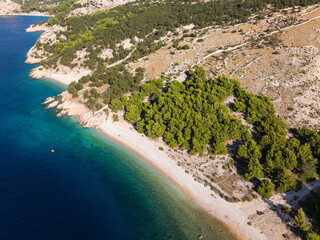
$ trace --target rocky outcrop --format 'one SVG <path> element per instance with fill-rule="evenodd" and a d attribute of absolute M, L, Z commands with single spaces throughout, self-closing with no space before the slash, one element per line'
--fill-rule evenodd
<path fill-rule="evenodd" d="M 57 117 L 69 116 L 73 116 L 77 118 L 79 124 L 86 128 L 95 128 L 99 127 L 103 123 L 104 123 L 107 117 L 106 112 L 102 111 L 95 113 L 87 108 L 86 106 L 76 100 L 72 99 L 72 95 L 66 91 L 55 97 L 50 97 L 45 100 L 43 104 L 49 104 L 45 109 L 56 108 L 58 113 L 57 112 Z"/>
<path fill-rule="evenodd" d="M 42 32 L 50 30 L 49 26 L 47 24 L 43 24 L 39 25 L 33 24 L 34 25 L 29 25 L 31 26 L 27 28 L 26 31 L 27 32 L 37 32 L 44 31 Z"/>
<path fill-rule="evenodd" d="M 75 100 L 67 100 L 57 106 L 57 110 L 61 110 L 60 111 L 57 115 L 59 117 L 67 115 L 68 116 L 73 116 L 77 118 L 78 119 L 78 123 L 84 127 L 89 128 L 95 128 L 99 126 L 105 121 L 107 116 L 106 116 L 105 112 L 101 112 L 97 114 L 95 114 L 81 103 L 80 103 Z"/>
<path fill-rule="evenodd" d="M 10 0 L 0 0 L 0 15 L 5 15 L 12 14 L 20 10 L 20 5 Z"/>
<path fill-rule="evenodd" d="M 45 76 L 44 71 L 41 70 L 41 67 L 38 67 L 32 70 L 31 71 L 29 74 L 30 77 L 34 79 L 40 79 L 44 77 Z M 34 64 L 29 62 L 29 61 L 27 62 L 26 60 L 26 63 Z"/>
<path fill-rule="evenodd" d="M 54 101 L 56 99 L 53 97 L 49 97 L 41 104 L 45 104 L 45 105 L 50 103 Z"/>
<path fill-rule="evenodd" d="M 57 105 L 61 102 L 58 101 L 54 101 L 48 105 L 45 109 L 48 109 L 53 108 L 57 106 L 59 106 Z"/>
<path fill-rule="evenodd" d="M 41 59 L 38 54 L 35 46 L 33 46 L 28 52 L 26 56 L 27 59 L 26 59 L 25 63 L 29 64 L 33 64 L 40 63 L 41 61 Z"/>
<path fill-rule="evenodd" d="M 58 95 L 58 99 L 59 97 L 63 103 L 64 102 L 67 100 L 71 100 L 72 99 L 72 95 L 67 91 L 65 91 Z"/>

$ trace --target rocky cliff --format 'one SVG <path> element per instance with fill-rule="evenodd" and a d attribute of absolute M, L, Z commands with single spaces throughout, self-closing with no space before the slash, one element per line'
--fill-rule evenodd
<path fill-rule="evenodd" d="M 10 0 L 0 0 L 0 15 L 3 15 L 12 14 L 20 10 L 20 5 Z"/>

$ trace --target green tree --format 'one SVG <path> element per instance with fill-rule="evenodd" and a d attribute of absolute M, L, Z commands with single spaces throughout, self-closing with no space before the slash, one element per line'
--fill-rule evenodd
<path fill-rule="evenodd" d="M 307 232 L 306 239 L 307 240 L 320 240 L 320 235 L 319 235 L 314 232 L 309 232 L 308 234 Z"/>
<path fill-rule="evenodd" d="M 152 121 L 148 122 L 148 123 L 145 128 L 146 128 L 147 132 L 146 132 L 149 137 L 154 138 L 158 138 L 162 136 L 164 132 L 164 129 L 165 127 L 157 122 Z"/>
<path fill-rule="evenodd" d="M 123 102 L 119 100 L 115 99 L 113 99 L 109 105 L 111 109 L 113 112 L 117 112 L 119 110 L 123 110 Z"/>
<path fill-rule="evenodd" d="M 145 122 L 146 121 L 142 120 L 138 122 L 137 121 L 136 128 L 139 133 L 143 133 L 145 130 Z"/>
<path fill-rule="evenodd" d="M 256 157 L 252 157 L 254 158 L 250 158 L 249 161 L 247 168 L 245 172 L 244 177 L 249 180 L 255 177 L 255 178 L 259 178 L 263 177 L 263 168 L 259 161 Z"/>
<path fill-rule="evenodd" d="M 297 159 L 298 159 L 298 163 L 296 169 L 300 179 L 303 181 L 313 180 L 314 179 L 318 176 L 317 171 L 317 167 L 318 161 L 317 159 L 313 157 L 312 151 L 309 143 L 305 143 L 298 148 Z"/>
<path fill-rule="evenodd" d="M 261 182 L 260 183 L 257 188 L 257 192 L 263 197 L 268 199 L 269 198 L 270 198 L 272 194 L 272 190 L 274 189 L 274 185 L 269 179 L 265 179 Z"/>
<path fill-rule="evenodd" d="M 301 207 L 298 211 L 296 216 L 295 217 L 296 222 L 299 229 L 304 232 L 308 232 L 309 231 L 309 227 L 307 226 L 305 221 L 306 219 L 306 217 L 304 212 Z"/>
<path fill-rule="evenodd" d="M 126 121 L 130 122 L 134 122 L 138 120 L 140 117 L 141 111 L 138 106 L 134 104 L 129 103 L 127 104 L 126 105 L 126 112 L 125 117 Z"/>
<path fill-rule="evenodd" d="M 288 170 L 284 168 L 280 168 L 282 169 L 277 169 L 274 174 L 275 174 L 274 183 L 276 184 L 278 192 L 283 193 L 296 188 L 297 184 L 297 182 L 295 178 L 292 175 L 289 170 Z"/>

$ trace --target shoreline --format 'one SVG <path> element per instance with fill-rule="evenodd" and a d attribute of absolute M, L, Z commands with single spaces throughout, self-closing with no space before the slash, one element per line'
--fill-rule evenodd
<path fill-rule="evenodd" d="M 78 102 L 68 100 L 58 106 L 61 113 L 59 117 L 66 115 L 76 117 L 84 127 L 96 128 L 105 137 L 119 144 L 134 153 L 165 177 L 166 177 L 177 187 L 184 192 L 189 199 L 198 207 L 210 215 L 215 221 L 220 222 L 235 236 L 239 239 L 250 239 L 254 240 L 271 239 L 275 236 L 278 240 L 286 231 L 286 227 L 281 225 L 281 219 L 276 215 L 276 220 L 275 231 L 269 227 L 269 219 L 264 218 L 264 224 L 259 224 L 249 225 L 257 211 L 264 211 L 268 209 L 268 204 L 260 199 L 254 200 L 250 203 L 231 203 L 226 201 L 209 188 L 198 182 L 189 174 L 172 159 L 169 154 L 159 150 L 159 146 L 168 149 L 169 147 L 160 141 L 150 139 L 134 130 L 132 125 L 122 120 L 115 122 L 112 121 L 112 114 L 106 119 L 105 117 L 92 124 L 92 120 L 95 114 L 87 109 Z M 40 70 L 41 66 L 33 69 L 29 76 L 35 79 L 45 78 L 67 86 L 70 82 L 79 80 L 83 74 L 90 74 L 84 69 L 68 69 L 64 68 L 58 69 L 50 69 Z M 32 47 L 28 53 L 26 63 L 32 64 L 37 63 L 38 59 L 34 58 L 30 53 L 35 53 Z M 52 33 L 52 30 L 30 29 L 33 31 L 43 31 L 42 37 L 46 33 Z M 281 198 L 280 194 L 272 197 Z M 265 233 L 266 228 L 270 231 Z M 272 214 L 277 214 L 271 210 Z M 277 202 L 282 202 L 278 199 Z"/>
<path fill-rule="evenodd" d="M 77 82 L 81 77 L 85 75 L 90 74 L 90 71 L 82 71 L 78 73 L 75 73 L 71 71 L 70 73 L 62 72 L 53 72 L 52 68 L 47 70 L 45 69 L 39 70 L 42 68 L 41 65 L 40 66 L 35 68 L 30 71 L 29 76 L 30 77 L 34 79 L 38 79 L 45 78 L 54 81 L 63 85 L 67 88 L 69 84 L 74 81 Z M 25 63 L 28 64 L 39 64 L 39 63 L 26 60 Z M 29 52 L 27 55 L 28 60 L 28 56 Z"/>
<path fill-rule="evenodd" d="M 212 218 L 217 222 L 223 226 L 225 228 L 234 236 L 238 239 L 240 240 L 244 240 L 246 239 L 244 235 L 234 226 L 230 226 L 224 221 L 217 217 L 213 212 L 209 211 L 203 203 L 193 196 L 193 194 L 185 187 L 176 181 L 175 178 L 166 173 L 165 171 L 151 160 L 145 156 L 140 152 L 137 151 L 125 142 L 109 134 L 104 130 L 98 127 L 97 131 L 103 135 L 103 138 L 105 138 L 114 142 L 118 144 L 122 147 L 132 152 L 148 164 L 164 177 L 166 178 L 180 190 L 194 203 L 196 207 L 200 208 Z"/>
<path fill-rule="evenodd" d="M 250 226 L 246 223 L 249 221 L 245 213 L 242 212 L 238 204 L 234 203 L 229 203 L 216 194 L 209 188 L 194 180 L 192 176 L 186 173 L 183 168 L 178 166 L 173 160 L 157 147 L 163 146 L 164 148 L 166 144 L 156 141 L 154 141 L 134 130 L 132 126 L 124 122 L 113 122 L 109 117 L 105 122 L 96 129 L 108 139 L 114 141 L 133 152 L 153 167 L 185 193 L 196 205 L 208 213 L 213 218 L 224 226 L 235 236 L 239 239 L 250 239 L 254 240 L 263 239 L 267 239 L 265 235 L 261 234 L 260 229 L 253 226 Z"/>
<path fill-rule="evenodd" d="M 68 87 L 68 85 L 65 81 L 56 79 L 51 77 L 44 76 L 43 78 L 47 79 L 48 80 L 53 81 L 57 83 L 61 84 L 66 87 Z"/>
<path fill-rule="evenodd" d="M 196 206 L 202 209 L 212 217 L 216 221 L 220 222 L 235 236 L 239 239 L 254 240 L 263 240 L 268 238 L 262 233 L 260 229 L 256 227 L 248 225 L 248 215 L 240 209 L 239 205 L 235 203 L 229 203 L 223 199 L 209 188 L 200 183 L 195 181 L 191 175 L 186 173 L 184 169 L 180 167 L 166 154 L 159 150 L 159 146 L 169 147 L 161 143 L 151 140 L 147 136 L 143 136 L 133 129 L 133 126 L 125 122 L 112 122 L 110 115 L 109 118 L 95 128 L 106 137 L 120 144 L 124 147 L 132 151 L 152 166 L 171 181 L 176 186 L 184 192 Z M 74 71 L 67 72 L 57 72 L 52 69 L 42 70 L 39 69 L 41 65 L 30 72 L 29 77 L 36 79 L 45 78 L 49 80 L 55 81 L 66 86 L 72 81 L 76 81 L 81 77 L 84 72 L 80 75 Z M 37 63 L 29 56 L 33 48 L 31 48 L 27 55 L 26 64 L 32 64 Z"/>
<path fill-rule="evenodd" d="M 50 15 L 43 13 L 44 14 L 40 13 L 39 14 L 37 13 L 7 13 L 5 14 L 0 14 L 0 16 L 25 16 L 40 17 L 54 17 L 54 15 Z"/>

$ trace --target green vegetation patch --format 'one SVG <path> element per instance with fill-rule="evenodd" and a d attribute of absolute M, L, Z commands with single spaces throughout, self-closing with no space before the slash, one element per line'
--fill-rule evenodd
<path fill-rule="evenodd" d="M 266 198 L 270 198 L 272 194 L 272 190 L 274 189 L 274 184 L 268 179 L 266 179 L 259 183 L 259 184 L 257 188 L 257 192 L 263 197 Z"/>
<path fill-rule="evenodd" d="M 228 113 L 229 109 L 222 103 L 225 98 L 233 94 L 234 89 L 239 88 L 239 83 L 235 80 L 222 77 L 214 79 L 206 80 L 205 76 L 206 74 L 203 68 L 188 71 L 189 78 L 183 83 L 175 81 L 168 85 L 166 91 L 158 91 L 153 94 L 151 98 L 151 102 L 141 102 L 142 98 L 138 98 L 130 104 L 126 104 L 126 121 L 135 122 L 137 130 L 144 133 L 151 138 L 157 138 L 162 137 L 165 142 L 172 148 L 178 147 L 181 149 L 187 149 L 190 154 L 202 153 L 207 150 L 215 154 L 223 154 L 227 153 L 227 149 L 224 143 L 229 139 L 242 139 L 245 141 L 251 140 L 251 136 L 247 128 L 243 125 L 240 120 L 234 118 Z M 146 93 L 144 90 L 144 85 L 141 85 L 142 93 Z"/>
<path fill-rule="evenodd" d="M 124 104 L 126 113 L 124 118 L 135 125 L 138 132 L 143 133 L 152 138 L 162 138 L 172 148 L 186 149 L 190 154 L 202 153 L 215 154 L 224 154 L 228 152 L 226 140 L 237 140 L 237 149 L 233 154 L 239 172 L 248 180 L 260 179 L 264 178 L 257 187 L 257 191 L 265 198 L 269 198 L 274 188 L 281 193 L 291 190 L 299 190 L 301 182 L 310 181 L 317 177 L 320 135 L 316 131 L 304 129 L 294 130 L 293 137 L 288 137 L 288 126 L 282 118 L 277 116 L 272 102 L 265 96 L 259 96 L 246 92 L 236 80 L 225 77 L 218 77 L 214 79 L 207 79 L 205 69 L 198 67 L 194 70 L 189 70 L 187 79 L 182 83 L 174 81 L 162 88 L 162 79 L 156 79 L 142 85 L 140 91 L 123 100 L 117 100 L 119 105 Z M 248 127 L 242 124 L 242 121 L 231 116 L 229 111 L 237 111 L 242 112 L 246 121 L 253 126 L 250 133 Z M 231 95 L 235 97 L 234 104 L 229 109 L 224 103 L 225 99 Z"/>

